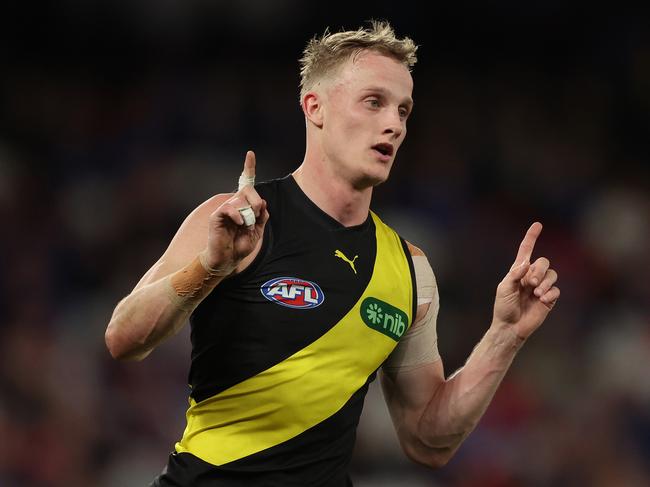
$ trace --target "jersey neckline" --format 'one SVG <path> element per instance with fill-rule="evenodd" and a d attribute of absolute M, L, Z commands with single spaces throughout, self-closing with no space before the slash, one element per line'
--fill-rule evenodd
<path fill-rule="evenodd" d="M 292 173 L 279 180 L 285 183 L 287 191 L 291 197 L 305 212 L 331 230 L 339 231 L 358 232 L 362 232 L 372 225 L 372 219 L 369 211 L 365 221 L 360 224 L 351 226 L 346 226 L 325 212 L 304 193 L 297 183 Z"/>

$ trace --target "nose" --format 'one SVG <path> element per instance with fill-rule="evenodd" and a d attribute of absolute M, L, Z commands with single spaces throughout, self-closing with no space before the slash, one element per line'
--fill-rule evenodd
<path fill-rule="evenodd" d="M 393 138 L 397 139 L 401 136 L 404 129 L 404 123 L 400 115 L 399 110 L 387 110 L 386 113 L 385 127 L 383 133 L 388 134 L 393 136 Z"/>

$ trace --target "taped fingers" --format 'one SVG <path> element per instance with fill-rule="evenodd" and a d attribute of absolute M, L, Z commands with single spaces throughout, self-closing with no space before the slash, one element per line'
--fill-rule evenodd
<path fill-rule="evenodd" d="M 244 163 L 244 167 L 238 181 L 238 191 L 240 191 L 247 186 L 254 186 L 255 182 L 255 174 L 256 162 L 255 155 L 253 151 L 247 151 Z"/>
<path fill-rule="evenodd" d="M 244 224 L 248 227 L 254 226 L 256 222 L 256 218 L 252 208 L 249 204 L 249 206 L 237 209 L 239 212 L 243 219 Z"/>
<path fill-rule="evenodd" d="M 255 224 L 255 215 L 249 202 L 245 198 L 238 195 L 236 195 L 224 203 L 219 209 L 222 213 L 227 214 L 236 225 L 245 225 L 248 227 Z"/>
<path fill-rule="evenodd" d="M 255 224 L 256 220 L 255 214 L 250 203 L 246 205 L 238 208 L 238 210 L 242 217 L 246 226 L 249 227 L 253 226 Z M 255 176 L 248 176 L 243 171 L 239 178 L 238 185 L 238 193 L 244 193 L 246 188 L 250 186 L 251 188 L 255 183 Z M 246 201 L 248 202 L 248 198 L 245 196 Z"/>
<path fill-rule="evenodd" d="M 237 204 L 237 200 L 232 199 L 223 203 L 214 213 L 221 219 L 228 219 L 238 226 L 245 224 L 244 218 L 239 209 L 243 205 Z"/>
<path fill-rule="evenodd" d="M 238 193 L 227 201 L 222 206 L 222 210 L 231 216 L 231 220 L 238 225 L 245 225 L 249 228 L 255 225 L 258 217 L 265 208 L 265 203 L 252 188 L 247 187 L 244 191 Z M 238 218 L 232 216 L 232 212 L 237 212 Z M 232 211 L 225 211 L 228 207 Z"/>
<path fill-rule="evenodd" d="M 247 227 L 253 226 L 256 222 L 256 218 L 260 216 L 261 211 L 264 204 L 262 199 L 252 186 L 246 186 L 238 192 L 237 199 L 241 201 L 241 204 L 237 206 L 238 210 L 242 216 Z"/>
<path fill-rule="evenodd" d="M 239 178 L 238 183 L 238 191 L 241 191 L 243 189 L 247 186 L 254 186 L 255 182 L 255 176 L 248 176 L 244 173 L 242 173 Z"/>
<path fill-rule="evenodd" d="M 253 151 L 248 151 L 245 158 L 244 167 L 238 181 L 238 193 L 242 193 L 246 203 L 239 206 L 238 210 L 246 226 L 251 227 L 255 225 L 256 219 L 255 213 L 259 213 L 260 203 L 260 199 L 254 189 L 250 192 L 245 191 L 249 187 L 252 189 L 255 183 L 255 155 Z M 257 211 L 252 210 L 254 205 Z"/>

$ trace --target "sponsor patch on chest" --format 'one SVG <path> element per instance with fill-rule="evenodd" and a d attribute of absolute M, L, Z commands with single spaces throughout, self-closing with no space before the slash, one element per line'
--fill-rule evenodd
<path fill-rule="evenodd" d="M 362 303 L 360 308 L 361 318 L 367 326 L 399 342 L 399 340 L 406 330 L 408 322 L 408 316 L 400 309 L 388 303 L 373 297 L 367 297 Z"/>
<path fill-rule="evenodd" d="M 314 282 L 294 277 L 280 277 L 269 280 L 260 287 L 261 294 L 268 300 L 280 305 L 292 308 L 301 309 L 307 309 L 314 308 L 322 304 L 325 297 L 320 287 Z"/>

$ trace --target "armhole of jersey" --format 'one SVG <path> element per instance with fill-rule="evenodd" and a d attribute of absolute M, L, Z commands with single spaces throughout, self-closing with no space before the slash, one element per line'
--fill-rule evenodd
<path fill-rule="evenodd" d="M 418 300 L 417 291 L 417 283 L 416 283 L 414 266 L 411 254 L 408 248 L 406 241 L 400 236 L 400 241 L 408 263 L 411 276 L 412 288 L 413 292 L 412 315 L 411 324 L 414 324 L 417 314 L 417 304 Z"/>

